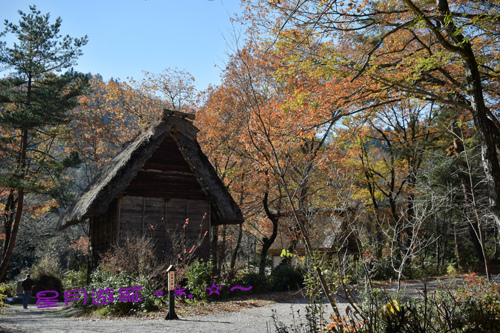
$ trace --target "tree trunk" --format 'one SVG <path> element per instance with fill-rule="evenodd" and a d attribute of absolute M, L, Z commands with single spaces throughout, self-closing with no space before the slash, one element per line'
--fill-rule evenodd
<path fill-rule="evenodd" d="M 226 259 L 226 250 L 227 244 L 226 246 L 227 230 L 227 225 L 223 225 L 222 228 L 222 244 L 219 251 L 220 257 L 218 262 L 219 266 L 218 268 L 219 272 L 225 271 L 224 270 L 225 263 Z"/>
<path fill-rule="evenodd" d="M 218 251 L 218 234 L 219 226 L 217 225 L 213 225 L 212 228 L 211 250 L 211 254 L 213 263 L 213 274 L 217 277 L 219 273 L 218 268 Z"/>
<path fill-rule="evenodd" d="M 382 260 L 383 247 L 384 239 L 384 235 L 381 224 L 381 219 L 379 215 L 379 211 L 378 202 L 375 195 L 375 191 L 374 184 L 373 175 L 365 164 L 365 157 L 368 161 L 367 153 L 363 146 L 362 148 L 362 153 L 360 157 L 362 163 L 365 168 L 364 175 L 366 180 L 366 184 L 368 188 L 373 209 L 373 216 L 375 221 L 374 225 L 375 227 L 376 255 L 376 259 Z"/>
<path fill-rule="evenodd" d="M 230 270 L 233 271 L 235 266 L 236 261 L 242 238 L 242 224 L 240 224 L 239 227 L 239 231 L 237 240 L 235 248 L 232 254 L 230 265 Z"/>
<path fill-rule="evenodd" d="M 271 235 L 269 238 L 265 237 L 262 239 L 263 243 L 262 250 L 260 256 L 259 275 L 263 276 L 265 275 L 266 261 L 267 254 L 269 249 L 274 242 L 277 236 L 279 218 L 279 214 L 274 214 L 269 210 L 268 201 L 268 192 L 264 193 L 263 203 L 264 209 L 268 218 L 269 218 L 273 225 L 273 230 Z"/>
<path fill-rule="evenodd" d="M 242 224 L 239 225 L 239 230 L 237 242 L 231 258 L 230 267 L 231 275 L 233 275 L 239 249 L 240 249 L 241 245 L 243 231 L 242 226 Z M 244 197 L 243 194 L 243 190 L 240 194 L 239 205 L 241 208 L 243 205 L 243 201 Z M 242 183 L 244 180 L 244 175 L 246 174 L 242 174 Z"/>
<path fill-rule="evenodd" d="M 11 238 L 10 238 L 16 210 L 15 209 L 16 203 L 15 194 L 15 190 L 11 188 L 5 206 L 3 217 L 3 222 L 5 234 L 5 239 L 4 246 L 1 259 L 5 257 L 9 244 Z"/>
<path fill-rule="evenodd" d="M 460 159 L 460 156 L 465 149 L 461 140 L 456 139 L 453 143 L 456 158 L 459 159 L 458 165 L 460 169 L 459 176 L 463 191 L 465 204 L 464 206 L 465 214 L 469 223 L 468 227 L 470 238 L 473 244 L 474 252 L 477 258 L 480 262 L 484 262 L 483 253 L 479 238 L 479 231 L 478 222 L 474 216 L 472 211 L 474 208 L 474 203 L 472 199 L 472 189 L 468 178 L 471 176 L 466 177 L 466 173 L 468 173 L 468 168 L 464 161 Z M 453 125 L 453 131 L 456 136 L 458 136 L 459 132 L 457 127 Z"/>
<path fill-rule="evenodd" d="M 7 248 L 1 262 L 0 269 L 0 281 L 5 281 L 7 273 L 7 269 L 14 251 L 15 244 L 22 216 L 24 204 L 24 190 L 22 187 L 18 189 L 15 218 L 13 223 L 10 236 L 8 242 L 6 239 L 6 244 Z M 20 163 L 21 174 L 20 178 L 22 181 L 25 177 L 26 171 L 26 159 L 28 140 L 28 132 L 25 128 L 22 132 Z"/>
<path fill-rule="evenodd" d="M 456 225 L 454 225 L 453 228 L 454 236 L 455 250 L 455 254 L 457 261 L 457 266 L 459 271 L 465 268 L 465 260 L 464 255 L 463 246 L 461 238 L 458 234 L 457 230 L 456 229 Z"/>

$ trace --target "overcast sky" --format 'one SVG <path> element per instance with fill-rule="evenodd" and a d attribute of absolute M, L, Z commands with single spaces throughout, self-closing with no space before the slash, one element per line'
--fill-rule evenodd
<path fill-rule="evenodd" d="M 3 30 L 3 21 L 7 19 L 12 22 L 17 23 L 20 17 L 17 11 L 29 12 L 29 6 L 35 4 L 42 13 L 50 12 L 52 23 L 59 15 L 63 20 L 61 28 L 62 34 L 77 37 L 88 36 L 89 42 L 83 49 L 84 54 L 79 60 L 76 70 L 86 73 L 101 74 L 106 80 L 112 77 L 124 80 L 128 77 L 141 78 L 143 69 L 156 74 L 168 67 L 187 70 L 194 76 L 199 89 L 204 89 L 210 84 L 219 84 L 220 66 L 223 67 L 228 49 L 225 40 L 230 41 L 233 29 L 230 18 L 235 12 L 241 12 L 239 0 L 55 0 L 0 0 L 0 16 Z M 235 22 L 234 28 L 241 31 L 241 26 Z"/>

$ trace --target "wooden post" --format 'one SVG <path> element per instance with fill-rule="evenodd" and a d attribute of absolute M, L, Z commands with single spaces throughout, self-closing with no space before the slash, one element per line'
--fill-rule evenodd
<path fill-rule="evenodd" d="M 179 319 L 175 312 L 175 304 L 174 293 L 173 289 L 175 288 L 175 277 L 176 271 L 172 264 L 170 265 L 167 270 L 168 278 L 168 288 L 169 306 L 169 310 L 166 317 L 165 316 L 165 320 L 170 320 Z"/>

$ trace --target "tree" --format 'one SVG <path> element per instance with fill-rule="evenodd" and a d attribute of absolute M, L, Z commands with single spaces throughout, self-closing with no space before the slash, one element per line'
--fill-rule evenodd
<path fill-rule="evenodd" d="M 194 85 L 195 79 L 189 72 L 182 70 L 167 68 L 159 74 L 144 72 L 145 78 L 137 84 L 133 84 L 137 90 L 145 92 L 152 98 L 157 98 L 164 102 L 167 108 L 189 111 L 193 108 L 196 95 L 196 89 Z"/>
<path fill-rule="evenodd" d="M 200 141 L 216 169 L 220 177 L 239 201 L 246 219 L 245 230 L 261 241 L 263 246 L 260 256 L 259 273 L 264 275 L 267 254 L 277 235 L 280 208 L 282 199 L 276 184 L 269 175 L 269 170 L 252 147 L 251 138 L 258 133 L 249 129 L 250 114 L 248 99 L 242 96 L 242 92 L 249 92 L 244 69 L 239 67 L 238 56 L 233 56 L 224 76 L 224 82 L 221 86 L 208 88 L 204 93 L 205 98 L 202 106 L 197 113 L 197 121 L 204 130 L 201 134 Z"/>
<path fill-rule="evenodd" d="M 78 187 L 77 194 L 87 186 L 96 175 L 102 166 L 119 153 L 125 143 L 132 141 L 138 134 L 141 128 L 157 119 L 161 111 L 161 102 L 149 98 L 127 83 L 114 80 L 106 82 L 98 76 L 94 76 L 90 81 L 92 92 L 79 97 L 79 107 L 72 109 L 72 121 L 64 136 L 66 152 L 77 151 L 83 162 L 80 172 L 84 175 L 76 178 L 82 182 Z"/>
<path fill-rule="evenodd" d="M 195 95 L 194 78 L 186 71 L 166 69 L 160 74 L 144 72 L 144 77 L 137 81 L 132 77 L 126 81 L 112 80 L 105 82 L 97 75 L 92 78 L 91 83 L 92 92 L 79 97 L 79 106 L 72 110 L 72 121 L 65 137 L 67 143 L 65 147 L 68 153 L 72 151 L 77 151 L 84 162 L 82 169 L 83 173 L 81 190 L 90 182 L 104 164 L 114 157 L 126 143 L 134 139 L 142 128 L 158 119 L 161 115 L 163 108 L 181 108 L 185 111 L 190 111 L 194 103 Z"/>
<path fill-rule="evenodd" d="M 399 251 L 394 251 L 399 260 L 409 246 L 402 241 L 405 236 L 407 240 L 413 240 L 412 228 L 401 228 L 398 224 L 412 225 L 415 202 L 418 198 L 416 187 L 422 165 L 431 151 L 435 149 L 437 137 L 441 134 L 436 120 L 439 110 L 433 103 L 410 99 L 378 107 L 375 112 L 367 110 L 345 119 L 343 123 L 346 128 L 337 132 L 339 138 L 343 140 L 346 150 L 344 167 L 356 176 L 357 184 L 356 198 L 363 206 L 365 213 L 363 221 L 367 229 L 366 235 L 368 239 L 364 248 L 375 254 L 374 258 L 380 263 L 386 261 L 383 257 L 383 248 L 387 241 L 384 236 L 388 228 L 398 230 L 399 241 L 397 243 Z"/>
<path fill-rule="evenodd" d="M 0 180 L 3 203 L 2 207 L 3 227 L 5 233 L 0 268 L 0 280 L 4 280 L 15 245 L 17 235 L 25 207 L 25 195 L 41 195 L 45 196 L 57 193 L 58 180 L 62 170 L 79 162 L 78 155 L 73 153 L 63 157 L 58 148 L 57 139 L 64 127 L 70 120 L 70 109 L 77 105 L 77 97 L 86 92 L 89 77 L 70 70 L 61 75 L 55 74 L 65 69 L 70 69 L 81 54 L 81 47 L 87 43 L 87 37 L 74 39 L 68 36 L 62 37 L 59 33 L 62 20 L 58 18 L 50 25 L 50 14 L 43 15 L 32 5 L 29 13 L 19 12 L 21 18 L 18 25 L 5 21 L 5 31 L 0 34 L 1 38 L 11 32 L 19 41 L 9 48 L 6 42 L 0 43 L 0 64 L 13 71 L 10 76 L 0 81 L 0 92 L 1 112 L 0 118 L 2 166 L 2 174 Z M 38 213 L 46 212 L 49 207 L 39 207 Z M 55 201 L 48 201 L 49 206 L 55 205 Z"/>
<path fill-rule="evenodd" d="M 337 108 L 338 97 L 333 88 L 341 88 L 342 80 L 328 80 L 310 75 L 303 70 L 298 69 L 292 73 L 284 73 L 283 54 L 285 50 L 290 55 L 295 51 L 284 48 L 284 42 L 273 45 L 269 43 L 257 44 L 250 42 L 233 54 L 223 74 L 222 84 L 209 93 L 200 118 L 216 133 L 234 133 L 224 142 L 210 139 L 211 129 L 207 134 L 209 143 L 215 141 L 215 151 L 231 151 L 236 164 L 251 168 L 253 174 L 249 177 L 231 177 L 231 183 L 239 183 L 243 178 L 250 189 L 248 199 L 260 208 L 254 218 L 259 221 L 258 228 L 262 233 L 263 254 L 274 241 L 282 215 L 286 214 L 293 230 L 292 241 L 302 239 L 325 294 L 339 315 L 338 311 L 320 267 L 311 255 L 315 249 L 312 244 L 313 235 L 309 235 L 312 223 L 317 217 L 317 212 L 326 206 L 331 208 L 340 202 L 325 199 L 328 195 L 333 196 L 337 189 L 327 188 L 329 177 L 336 178 L 326 166 L 332 151 L 329 141 L 334 127 L 341 118 L 350 112 L 345 108 Z M 216 158 L 223 161 L 226 155 L 216 152 Z M 263 257 L 261 253 L 260 273 L 264 274 Z M 264 221 L 271 222 L 272 226 L 267 229 Z"/>
<path fill-rule="evenodd" d="M 311 70 L 323 72 L 325 76 L 343 76 L 354 82 L 362 80 L 366 85 L 356 93 L 358 109 L 365 109 L 409 98 L 418 98 L 436 102 L 441 106 L 450 105 L 457 106 L 460 111 L 468 111 L 472 116 L 480 138 L 484 173 L 490 188 L 489 194 L 491 214 L 500 226 L 500 170 L 494 136 L 500 129 L 498 117 L 499 73 L 498 34 L 500 6 L 497 1 L 460 1 L 456 0 L 418 1 L 407 0 L 391 1 L 284 0 L 258 1 L 254 6 L 247 0 L 247 18 L 253 18 L 252 32 L 261 27 L 272 28 L 271 33 L 285 36 L 291 32 L 302 31 L 307 36 L 317 36 L 328 42 L 330 51 L 309 49 L 295 64 L 304 68 L 303 58 L 312 60 L 317 66 Z M 288 39 L 290 45 L 302 45 L 306 37 Z M 252 37 L 269 36 L 268 30 Z"/>

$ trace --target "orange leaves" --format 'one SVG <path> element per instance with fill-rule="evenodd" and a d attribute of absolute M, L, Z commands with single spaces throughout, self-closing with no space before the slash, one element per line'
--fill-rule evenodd
<path fill-rule="evenodd" d="M 130 79 L 130 84 L 114 80 L 106 82 L 95 76 L 92 81 L 93 93 L 87 96 L 81 97 L 81 106 L 73 111 L 73 120 L 71 124 L 72 131 L 66 138 L 73 149 L 78 151 L 81 157 L 88 160 L 94 170 L 115 156 L 125 142 L 132 140 L 138 132 L 145 124 L 154 120 L 162 109 L 162 102 L 150 98 L 148 94 L 133 87 L 134 81 Z"/>
<path fill-rule="evenodd" d="M 89 251 L 89 241 L 88 237 L 82 237 L 77 240 L 72 240 L 70 246 L 68 247 L 76 252 L 81 254 L 85 256 L 88 255 Z"/>
<path fill-rule="evenodd" d="M 232 56 L 223 74 L 221 86 L 209 88 L 204 94 L 204 103 L 197 114 L 197 122 L 202 131 L 200 135 L 202 145 L 225 182 L 242 208 L 247 219 L 244 227 L 259 236 L 273 234 L 273 225 L 262 207 L 263 197 L 267 195 L 273 210 L 279 211 L 290 209 L 290 202 L 284 202 L 283 182 L 299 194 L 290 196 L 292 201 L 299 200 L 305 205 L 317 195 L 319 205 L 325 205 L 326 191 L 320 190 L 325 187 L 326 177 L 321 177 L 317 171 L 324 172 L 331 150 L 324 140 L 330 133 L 333 124 L 343 112 L 337 109 L 337 82 L 308 71 L 313 65 L 296 58 L 297 53 L 287 45 L 287 40 L 283 39 L 274 45 L 267 44 L 259 45 L 249 43 Z M 302 38 L 301 32 L 288 31 L 288 37 L 294 39 Z M 307 184 L 305 190 L 294 189 Z M 299 180 L 304 176 L 308 180 Z"/>

